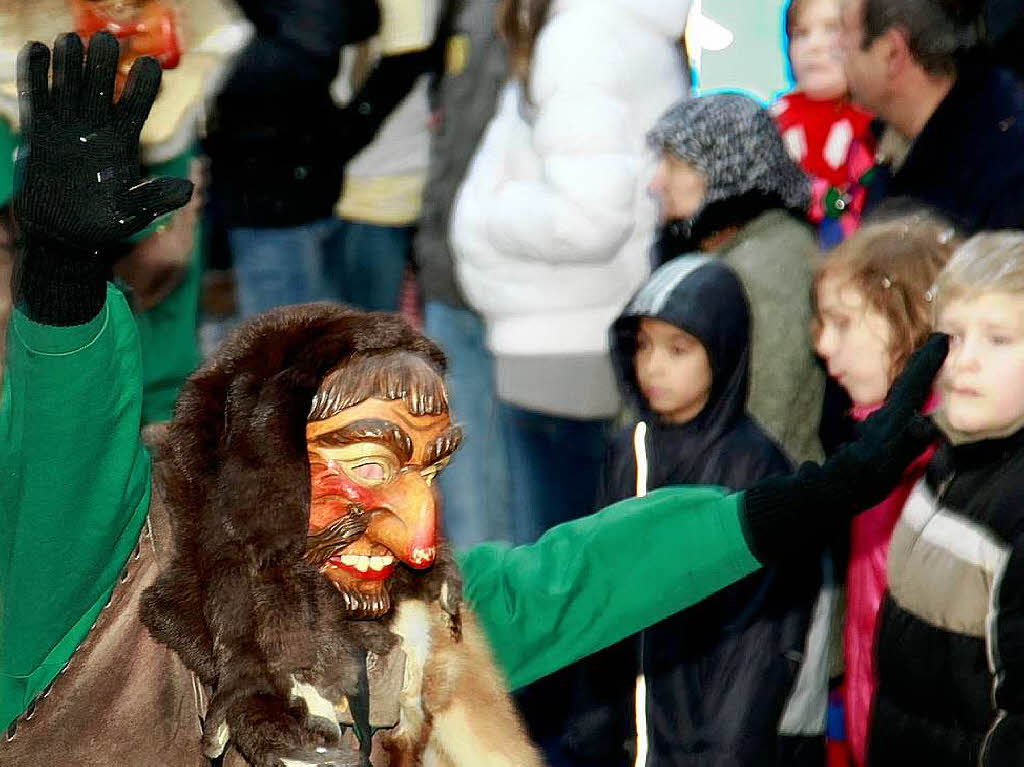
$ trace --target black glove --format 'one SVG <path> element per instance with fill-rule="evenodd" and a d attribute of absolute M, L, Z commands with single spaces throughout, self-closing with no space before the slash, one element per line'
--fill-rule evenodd
<path fill-rule="evenodd" d="M 824 547 L 835 533 L 845 528 L 854 515 L 880 502 L 898 484 L 907 468 L 937 436 L 936 426 L 920 412 L 929 396 L 935 376 L 945 360 L 948 348 L 948 336 L 934 333 L 922 348 L 913 354 L 890 392 L 886 405 L 866 420 L 857 440 L 846 444 L 822 465 L 806 462 L 793 475 L 764 479 L 745 492 L 741 519 L 745 536 L 753 554 L 762 562 L 777 561 L 787 556 L 808 552 L 808 547 Z"/>
<path fill-rule="evenodd" d="M 140 182 L 139 135 L 160 86 L 161 70 L 155 59 L 144 57 L 134 63 L 121 98 L 115 104 L 114 89 L 120 46 L 112 35 L 102 31 L 92 37 L 85 63 L 82 43 L 76 34 L 64 34 L 54 43 L 53 86 L 48 83 L 50 52 L 42 43 L 30 42 L 21 52 L 18 63 L 22 145 L 16 165 L 14 211 L 22 238 L 21 259 L 16 279 L 17 297 L 31 318 L 50 325 L 80 325 L 95 316 L 103 305 L 110 265 L 104 254 L 112 245 L 146 228 L 154 219 L 184 205 L 191 197 L 192 183 L 169 177 Z"/>

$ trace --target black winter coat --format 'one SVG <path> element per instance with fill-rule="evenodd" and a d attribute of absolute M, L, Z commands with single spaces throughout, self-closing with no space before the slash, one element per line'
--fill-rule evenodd
<path fill-rule="evenodd" d="M 947 217 L 967 234 L 987 229 L 1024 228 L 1024 111 L 1024 85 L 1009 71 L 993 67 L 984 54 L 978 53 L 961 65 L 955 84 L 921 131 L 900 169 L 893 175 L 883 175 L 870 189 L 866 210 L 868 214 L 892 205 L 905 206 L 907 202 L 924 205 Z"/>
<path fill-rule="evenodd" d="M 784 568 L 765 568 L 628 640 L 579 663 L 574 710 L 563 741 L 566 763 L 582 765 L 625 765 L 633 763 L 624 744 L 635 736 L 633 698 L 637 672 L 641 667 L 646 679 L 649 750 L 648 766 L 741 765 L 764 767 L 779 763 L 779 723 L 800 664 L 813 603 L 820 586 L 820 568 L 815 551 L 808 561 Z M 683 257 L 663 266 L 634 298 L 612 329 L 612 351 L 624 393 L 638 406 L 647 425 L 648 489 L 677 484 L 707 484 L 740 490 L 765 477 L 791 470 L 781 450 L 744 411 L 748 388 L 749 312 L 742 286 L 727 265 L 702 257 Z M 706 349 L 714 378 L 708 403 L 695 420 L 683 425 L 663 424 L 649 411 L 637 386 L 633 359 L 640 316 L 656 317 L 683 329 L 698 338 Z M 603 506 L 636 494 L 637 472 L 632 427 L 619 434 L 609 450 L 598 505 Z"/>
<path fill-rule="evenodd" d="M 878 686 L 867 747 L 870 767 L 900 767 L 914 763 L 934 767 L 1009 767 L 1024 764 L 1024 429 L 1012 436 L 956 446 L 942 445 L 909 498 L 893 532 L 888 558 L 887 589 L 881 609 L 876 642 Z"/>

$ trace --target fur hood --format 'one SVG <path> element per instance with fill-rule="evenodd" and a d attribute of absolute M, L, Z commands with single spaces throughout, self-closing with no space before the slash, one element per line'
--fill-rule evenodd
<path fill-rule="evenodd" d="M 335 305 L 324 303 L 278 309 L 244 324 L 211 360 L 197 370 L 183 387 L 157 465 L 179 541 L 201 542 L 212 557 L 235 556 L 259 566 L 280 558 L 296 558 L 304 549 L 308 522 L 309 478 L 305 437 L 306 420 L 312 399 L 325 374 L 354 353 L 407 350 L 429 359 L 443 376 L 447 362 L 438 347 L 412 329 L 399 315 L 357 312 Z"/>
<path fill-rule="evenodd" d="M 296 678 L 303 679 L 334 700 L 366 692 L 365 652 L 386 653 L 395 642 L 386 621 L 347 620 L 340 594 L 316 569 L 302 560 L 306 545 L 310 495 L 305 429 L 311 401 L 326 373 L 355 353 L 408 351 L 423 357 L 443 375 L 446 361 L 440 350 L 395 314 L 363 313 L 325 303 L 277 309 L 248 322 L 184 385 L 171 421 L 154 449 L 155 494 L 167 507 L 175 549 L 172 564 L 143 596 L 141 618 L 156 639 L 172 648 L 214 693 L 204 726 L 204 748 L 209 757 L 222 753 L 228 725 L 236 746 L 250 759 L 269 746 L 244 724 L 251 701 L 287 701 Z M 462 588 L 449 554 L 443 549 L 431 570 L 397 574 L 405 595 L 430 602 Z M 263 716 L 284 728 L 292 715 L 283 707 Z M 441 601 L 455 619 L 459 597 Z"/>

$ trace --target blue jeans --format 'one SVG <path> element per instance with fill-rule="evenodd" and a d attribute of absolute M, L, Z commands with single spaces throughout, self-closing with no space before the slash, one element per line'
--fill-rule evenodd
<path fill-rule="evenodd" d="M 236 228 L 229 230 L 228 235 L 235 273 L 239 315 L 244 319 L 279 306 L 329 299 L 331 295 L 324 268 L 324 255 L 326 245 L 337 229 L 337 219 L 325 218 L 308 224 L 285 228 Z"/>
<path fill-rule="evenodd" d="M 508 503 L 508 465 L 498 420 L 497 403 L 493 382 L 493 360 L 485 345 L 485 331 L 483 321 L 471 311 L 457 308 L 442 302 L 432 301 L 425 304 L 425 334 L 441 346 L 449 360 L 448 386 L 454 420 L 462 426 L 465 434 L 463 445 L 451 463 L 438 477 L 444 505 L 442 517 L 446 537 L 455 549 L 462 549 L 487 540 L 511 540 L 511 527 Z"/>
<path fill-rule="evenodd" d="M 519 544 L 531 543 L 552 526 L 593 512 L 597 489 L 612 421 L 573 419 L 524 410 L 504 402 L 499 404 L 503 433 L 509 457 L 510 497 L 514 543 Z"/>
<path fill-rule="evenodd" d="M 234 228 L 228 234 L 235 272 L 240 316 L 246 318 L 278 306 L 322 300 L 336 300 L 362 309 L 393 311 L 398 309 L 402 281 L 411 245 L 412 229 L 408 227 L 384 227 L 340 220 L 332 217 L 297 226 L 285 228 Z"/>
<path fill-rule="evenodd" d="M 334 232 L 326 246 L 325 270 L 335 299 L 355 307 L 370 311 L 398 311 L 403 278 L 410 259 L 414 229 L 410 227 L 389 227 L 338 219 Z"/>

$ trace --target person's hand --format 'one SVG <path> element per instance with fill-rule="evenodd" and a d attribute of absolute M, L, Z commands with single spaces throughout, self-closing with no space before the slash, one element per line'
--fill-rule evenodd
<path fill-rule="evenodd" d="M 922 412 L 931 392 L 934 379 L 944 362 L 948 351 L 948 336 L 936 333 L 910 357 L 904 371 L 894 384 L 885 405 L 864 423 L 856 440 L 846 444 L 822 465 L 806 463 L 793 475 L 764 479 L 745 492 L 742 521 L 745 535 L 754 555 L 763 562 L 778 560 L 816 546 L 824 546 L 833 534 L 847 524 L 852 516 L 882 501 L 901 480 L 907 468 L 937 437 L 937 428 Z"/>
<path fill-rule="evenodd" d="M 189 269 L 194 254 L 195 234 L 203 203 L 204 171 L 202 163 L 196 159 L 191 166 L 190 181 L 195 185 L 191 200 L 173 216 L 169 224 L 136 244 L 129 253 L 116 263 L 114 269 L 116 275 L 131 287 L 136 309 L 140 311 L 147 311 L 157 305 L 179 285 Z"/>
<path fill-rule="evenodd" d="M 77 34 L 62 35 L 54 45 L 52 88 L 49 82 L 50 52 L 44 44 L 31 42 L 19 54 L 18 71 L 22 144 L 16 164 L 14 212 L 22 239 L 23 263 L 19 271 L 19 295 L 33 319 L 54 324 L 79 324 L 94 316 L 103 304 L 109 267 L 102 254 L 110 246 L 142 230 L 155 219 L 187 203 L 192 190 L 190 181 L 171 178 L 141 180 L 138 138 L 160 86 L 160 67 L 152 58 L 141 58 L 134 63 L 120 101 L 113 101 L 119 50 L 115 37 L 103 31 L 92 37 L 87 58 Z"/>

